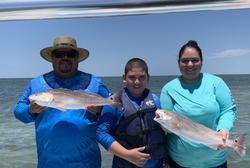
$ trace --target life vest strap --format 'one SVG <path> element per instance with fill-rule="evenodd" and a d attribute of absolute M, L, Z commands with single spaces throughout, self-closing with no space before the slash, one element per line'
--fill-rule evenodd
<path fill-rule="evenodd" d="M 133 144 L 131 144 L 127 142 L 118 140 L 117 138 L 117 140 L 121 145 L 127 148 L 135 148 L 138 144 L 138 143 L 143 136 L 149 132 L 153 130 L 157 130 L 162 128 L 161 127 L 160 125 L 155 125 L 157 126 L 151 126 L 143 130 L 135 132 L 131 134 L 127 134 L 126 132 L 122 132 L 116 131 L 116 134 L 124 137 L 122 138 L 125 139 L 126 139 L 127 136 L 137 136 L 137 138 Z"/>
<path fill-rule="evenodd" d="M 139 117 L 144 115 L 149 112 L 155 112 L 157 110 L 156 106 L 155 108 L 151 108 L 139 110 L 137 112 L 130 115 L 126 117 L 122 117 L 124 118 L 120 121 L 119 125 L 123 125 L 132 120 L 136 117 L 139 116 Z"/>
<path fill-rule="evenodd" d="M 147 153 L 151 150 L 155 148 L 166 144 L 167 142 L 167 137 L 164 141 L 157 143 L 148 145 L 144 148 L 146 149 L 141 152 L 146 153 Z"/>

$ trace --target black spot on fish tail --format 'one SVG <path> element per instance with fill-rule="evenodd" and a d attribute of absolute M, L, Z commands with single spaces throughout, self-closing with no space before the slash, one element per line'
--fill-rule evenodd
<path fill-rule="evenodd" d="M 235 139 L 234 140 L 235 143 L 234 143 L 233 147 L 238 153 L 241 157 L 245 156 L 246 152 L 245 142 L 245 138 L 246 134 L 244 134 Z"/>
<path fill-rule="evenodd" d="M 122 99 L 121 100 L 121 95 L 123 91 L 124 90 L 120 90 L 114 93 L 114 94 L 109 97 L 112 101 L 113 101 L 111 105 L 116 107 L 119 108 L 123 108 Z"/>

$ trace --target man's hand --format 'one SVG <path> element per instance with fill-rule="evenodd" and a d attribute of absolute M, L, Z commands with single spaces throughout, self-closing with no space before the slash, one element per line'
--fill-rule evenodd
<path fill-rule="evenodd" d="M 93 104 L 88 105 L 86 106 L 86 110 L 93 114 L 100 113 L 101 113 L 103 106 L 97 106 Z"/>
<path fill-rule="evenodd" d="M 39 106 L 39 105 L 35 103 L 36 101 L 37 100 L 32 100 L 30 103 L 30 104 L 29 108 L 31 113 L 36 114 L 38 114 L 42 111 L 48 107 Z"/>

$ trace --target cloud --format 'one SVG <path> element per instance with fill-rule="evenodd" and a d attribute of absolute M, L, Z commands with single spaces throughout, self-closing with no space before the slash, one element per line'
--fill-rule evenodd
<path fill-rule="evenodd" d="M 250 50 L 244 49 L 236 49 L 232 50 L 226 50 L 222 52 L 218 53 L 214 53 L 213 55 L 215 55 L 208 58 L 217 58 L 232 57 L 236 57 L 244 55 L 250 53 Z"/>

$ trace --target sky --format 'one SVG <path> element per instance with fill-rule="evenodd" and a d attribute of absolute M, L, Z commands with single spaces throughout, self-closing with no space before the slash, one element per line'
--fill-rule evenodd
<path fill-rule="evenodd" d="M 4 21 L 0 22 L 0 45 L 1 55 L 0 68 L 0 78 L 33 78 L 48 72 L 52 70 L 52 64 L 43 59 L 40 55 L 40 50 L 46 47 L 52 46 L 54 38 L 61 35 L 67 35 L 75 38 L 78 46 L 87 49 L 90 53 L 89 57 L 84 61 L 79 64 L 79 70 L 93 74 L 99 77 L 116 76 L 122 76 L 126 62 L 132 58 L 136 57 L 145 60 L 149 68 L 149 73 L 151 76 L 174 75 L 180 75 L 177 61 L 180 48 L 191 39 L 196 40 L 202 51 L 203 55 L 203 63 L 202 72 L 214 74 L 250 74 L 250 9 L 237 9 L 235 10 L 201 11 L 197 12 L 186 12 L 144 15 L 122 16 L 66 19 L 32 20 L 20 21 Z"/>

